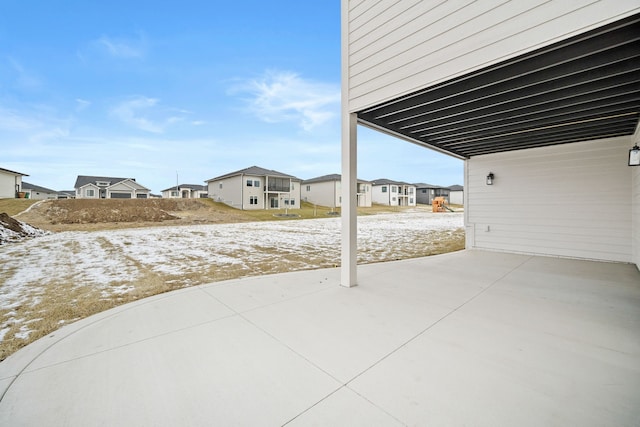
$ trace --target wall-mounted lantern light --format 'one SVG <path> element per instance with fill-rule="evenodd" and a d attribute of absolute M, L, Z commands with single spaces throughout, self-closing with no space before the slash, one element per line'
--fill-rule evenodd
<path fill-rule="evenodd" d="M 487 175 L 486 180 L 486 185 L 492 185 L 494 180 L 494 174 L 491 172 Z"/>
<path fill-rule="evenodd" d="M 640 148 L 637 143 L 636 143 L 633 148 L 629 150 L 629 158 L 628 165 L 631 166 L 640 166 Z"/>

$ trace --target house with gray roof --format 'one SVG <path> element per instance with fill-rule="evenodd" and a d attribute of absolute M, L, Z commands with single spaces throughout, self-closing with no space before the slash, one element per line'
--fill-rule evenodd
<path fill-rule="evenodd" d="M 148 198 L 151 190 L 136 182 L 135 178 L 98 177 L 96 176 L 78 176 L 74 186 L 76 195 L 76 198 L 103 199 L 107 198 L 134 199 Z"/>
<path fill-rule="evenodd" d="M 450 190 L 448 187 L 446 187 L 424 183 L 417 183 L 413 184 L 416 188 L 416 203 L 421 204 L 431 205 L 434 198 L 439 197 L 444 197 L 447 202 L 449 202 Z"/>
<path fill-rule="evenodd" d="M 372 195 L 372 202 L 379 204 L 391 206 L 416 206 L 416 187 L 412 184 L 400 181 L 396 181 L 384 178 L 381 178 L 371 181 Z"/>
<path fill-rule="evenodd" d="M 71 199 L 75 198 L 76 193 L 75 190 L 62 190 L 57 192 L 57 198 L 60 199 Z"/>
<path fill-rule="evenodd" d="M 285 208 L 300 209 L 300 189 L 301 179 L 284 173 L 255 166 L 246 168 L 207 180 L 208 197 L 238 209 L 246 210 L 267 209 L 281 209 Z"/>
<path fill-rule="evenodd" d="M 302 186 L 301 193 L 303 200 L 319 205 L 334 208 L 342 206 L 342 199 L 341 174 L 330 174 L 302 181 Z M 371 182 L 359 179 L 357 182 L 357 190 L 356 194 L 358 207 L 371 207 L 372 200 L 371 197 Z"/>
<path fill-rule="evenodd" d="M 206 198 L 208 193 L 207 186 L 203 185 L 195 184 L 179 184 L 168 188 L 162 191 L 162 198 Z"/>
<path fill-rule="evenodd" d="M 24 192 L 26 198 L 34 199 L 38 200 L 53 199 L 58 199 L 58 191 L 50 189 L 33 184 L 23 181 L 22 184 L 22 192 Z"/>
<path fill-rule="evenodd" d="M 8 169 L 0 168 L 0 198 L 17 198 L 22 191 L 22 176 L 28 176 L 30 175 L 14 171 Z"/>

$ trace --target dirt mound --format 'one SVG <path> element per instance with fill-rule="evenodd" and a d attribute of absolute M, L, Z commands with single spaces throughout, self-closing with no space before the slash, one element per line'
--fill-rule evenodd
<path fill-rule="evenodd" d="M 40 236 L 48 234 L 48 232 L 31 226 L 31 225 L 25 223 L 17 220 L 4 213 L 0 213 L 0 245 L 8 243 L 20 241 L 26 238 Z"/>
<path fill-rule="evenodd" d="M 160 222 L 166 220 L 178 219 L 178 217 L 167 212 L 169 210 L 180 210 L 178 205 L 180 201 L 147 199 L 143 200 L 128 200 L 106 199 L 95 200 L 81 199 L 72 199 L 68 200 L 57 200 L 49 202 L 43 214 L 52 224 L 101 223 L 136 222 Z"/>
<path fill-rule="evenodd" d="M 16 215 L 21 220 L 46 230 L 55 231 L 89 231 L 138 227 L 147 227 L 163 225 L 167 223 L 178 225 L 232 222 L 240 222 L 248 220 L 241 212 L 229 207 L 220 205 L 208 199 L 159 199 L 78 199 L 46 200 L 38 203 L 28 210 Z"/>

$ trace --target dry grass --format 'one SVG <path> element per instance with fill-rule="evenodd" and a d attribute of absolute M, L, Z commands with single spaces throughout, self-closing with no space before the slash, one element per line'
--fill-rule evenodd
<path fill-rule="evenodd" d="M 206 265 L 194 272 L 178 274 L 164 274 L 155 272 L 132 259 L 128 259 L 139 273 L 125 283 L 111 282 L 107 288 L 82 285 L 69 276 L 41 288 L 27 299 L 32 302 L 0 309 L 0 329 L 5 329 L 5 339 L 0 342 L 0 360 L 39 338 L 47 335 L 64 325 L 120 305 L 158 294 L 191 286 L 243 277 L 327 267 L 337 267 L 340 261 L 338 251 L 331 254 L 314 247 L 304 247 L 304 253 L 289 251 L 284 248 L 255 246 L 255 250 L 266 256 L 256 258 L 262 260 L 248 264 Z M 426 256 L 464 249 L 464 229 L 447 232 L 427 232 L 411 241 L 391 244 L 373 258 L 378 262 Z M 272 215 L 278 211 L 240 211 L 208 199 L 197 201 L 202 207 L 180 211 L 178 206 L 172 213 L 187 219 L 185 224 L 202 223 L 256 221 L 286 221 L 291 219 L 278 219 Z M 302 209 L 288 211 L 298 214 L 300 219 L 331 217 L 332 209 L 303 203 Z M 432 211 L 430 206 L 414 208 L 375 206 L 371 208 L 358 208 L 359 215 L 418 210 Z M 34 202 L 22 199 L 0 200 L 0 206 L 11 206 L 14 212 L 20 212 Z M 91 230 L 99 230 L 128 227 L 132 224 L 91 223 Z M 227 255 L 249 260 L 251 255 L 238 250 Z M 359 250 L 363 256 L 381 249 L 364 247 Z M 127 292 L 113 292 L 120 286 L 127 287 Z M 107 251 L 119 248 L 107 248 L 110 242 L 100 242 Z M 156 225 L 167 225 L 167 220 Z M 71 251 L 74 242 L 69 242 Z"/>
<path fill-rule="evenodd" d="M 0 199 L 0 213 L 4 212 L 8 214 L 9 216 L 13 216 L 27 209 L 32 205 L 39 201 L 38 200 L 28 199 L 6 198 L 8 199 Z"/>

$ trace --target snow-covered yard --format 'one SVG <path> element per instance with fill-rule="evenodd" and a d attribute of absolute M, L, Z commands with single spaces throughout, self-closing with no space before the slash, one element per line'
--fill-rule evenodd
<path fill-rule="evenodd" d="M 0 339 L 26 339 L 33 330 L 29 325 L 47 316 L 45 301 L 58 292 L 66 292 L 54 298 L 68 303 L 81 304 L 88 292 L 100 299 L 113 299 L 134 292 L 141 287 L 152 288 L 154 283 L 163 283 L 162 291 L 236 277 L 287 271 L 337 266 L 340 258 L 340 218 L 323 219 L 128 229 L 88 232 L 62 232 L 0 247 Z M 366 216 L 358 218 L 359 263 L 366 263 L 428 255 L 444 251 L 436 247 L 441 242 L 461 238 L 463 223 L 463 213 L 436 214 L 421 212 L 407 212 Z M 60 323 L 76 320 L 72 317 L 55 320 Z M 153 289 L 146 289 L 142 296 L 154 293 Z"/>

